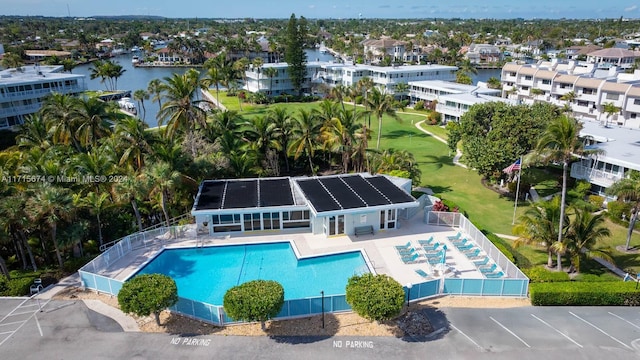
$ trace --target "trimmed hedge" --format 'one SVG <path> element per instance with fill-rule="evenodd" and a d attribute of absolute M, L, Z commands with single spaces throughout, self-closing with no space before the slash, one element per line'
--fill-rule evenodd
<path fill-rule="evenodd" d="M 577 282 L 535 283 L 530 284 L 529 292 L 530 292 L 531 303 L 536 306 L 636 306 L 640 305 L 640 291 L 635 289 L 635 282 L 629 282 L 618 281 L 614 282 L 601 282 L 597 284 Z"/>
<path fill-rule="evenodd" d="M 19 278 L 13 278 L 7 281 L 5 277 L 4 291 L 0 292 L 0 296 L 24 296 L 30 294 L 30 287 L 33 283 L 35 277 L 23 277 Z"/>
<path fill-rule="evenodd" d="M 536 267 L 532 268 L 523 270 L 532 283 L 562 282 L 570 281 L 570 278 L 568 274 L 564 272 L 551 271 L 542 267 Z"/>

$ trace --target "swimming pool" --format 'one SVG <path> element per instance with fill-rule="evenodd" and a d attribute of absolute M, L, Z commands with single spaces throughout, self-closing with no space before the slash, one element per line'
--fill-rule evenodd
<path fill-rule="evenodd" d="M 232 287 L 248 281 L 259 279 L 277 281 L 283 285 L 285 292 L 285 300 L 298 299 L 320 296 L 320 292 L 324 291 L 325 296 L 331 295 L 344 294 L 348 279 L 355 274 L 370 272 L 362 253 L 357 251 L 298 259 L 289 241 L 278 243 L 235 245 L 182 249 L 166 249 L 141 269 L 137 274 L 161 273 L 169 276 L 176 281 L 179 296 L 185 298 L 215 305 L 222 305 L 225 292 Z"/>

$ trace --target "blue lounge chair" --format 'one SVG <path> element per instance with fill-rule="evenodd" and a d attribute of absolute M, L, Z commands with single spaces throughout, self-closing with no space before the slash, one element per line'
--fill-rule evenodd
<path fill-rule="evenodd" d="M 474 248 L 474 249 L 462 252 L 470 259 L 478 256 L 481 250 L 478 248 Z"/>
<path fill-rule="evenodd" d="M 458 232 L 456 235 L 452 236 L 447 236 L 447 239 L 451 241 L 456 240 L 457 240 L 462 236 L 461 232 Z"/>
<path fill-rule="evenodd" d="M 422 246 L 430 246 L 434 239 L 432 235 L 429 239 L 425 240 L 418 240 L 418 243 Z"/>
<path fill-rule="evenodd" d="M 501 271 L 497 271 L 499 272 L 486 273 L 484 274 L 486 278 L 499 278 L 504 277 L 504 273 Z"/>
<path fill-rule="evenodd" d="M 477 266 L 487 265 L 489 261 L 489 257 L 486 257 L 486 255 L 483 259 L 479 260 L 474 260 L 473 263 Z"/>
<path fill-rule="evenodd" d="M 421 269 L 415 269 L 415 272 L 423 278 L 426 279 L 430 278 L 431 276 L 427 273 Z"/>
<path fill-rule="evenodd" d="M 481 272 L 487 274 L 485 273 L 490 273 L 495 272 L 496 269 L 497 271 L 497 266 L 495 263 L 490 266 L 481 266 L 478 268 L 480 271 Z"/>
<path fill-rule="evenodd" d="M 428 264 L 434 265 L 438 264 L 442 262 L 442 256 L 438 257 L 435 257 L 427 258 L 427 261 L 430 263 Z"/>
<path fill-rule="evenodd" d="M 460 246 L 456 246 L 460 251 L 464 251 L 473 249 L 475 246 L 474 244 L 470 243 L 465 245 Z"/>
<path fill-rule="evenodd" d="M 433 251 L 437 250 L 437 249 L 440 245 L 441 244 L 437 242 L 431 245 L 423 246 L 423 249 L 426 251 Z"/>
<path fill-rule="evenodd" d="M 425 256 L 428 258 L 436 257 L 440 257 L 444 255 L 443 251 L 441 249 L 440 251 L 434 252 L 429 252 L 425 253 Z"/>
<path fill-rule="evenodd" d="M 397 249 L 398 253 L 401 255 L 408 255 L 412 254 L 417 251 L 416 249 L 412 247 L 412 248 L 401 249 Z"/>
<path fill-rule="evenodd" d="M 412 255 L 406 256 L 401 256 L 401 260 L 405 263 L 411 263 L 415 262 L 419 257 L 419 254 L 417 253 L 413 253 Z"/>
<path fill-rule="evenodd" d="M 452 244 L 456 245 L 463 245 L 469 242 L 470 241 L 466 238 L 460 238 L 462 239 L 452 240 L 451 239 Z"/>
<path fill-rule="evenodd" d="M 395 248 L 398 249 L 407 249 L 412 247 L 411 241 L 409 241 L 404 245 L 396 245 Z"/>

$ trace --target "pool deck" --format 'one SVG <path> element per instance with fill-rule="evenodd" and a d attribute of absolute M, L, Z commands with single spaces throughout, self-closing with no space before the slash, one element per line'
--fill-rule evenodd
<path fill-rule="evenodd" d="M 466 256 L 456 249 L 446 237 L 458 233 L 457 229 L 444 226 L 430 226 L 423 222 L 423 212 L 421 211 L 408 220 L 399 220 L 400 228 L 386 231 L 381 231 L 373 235 L 326 237 L 322 234 L 314 235 L 307 231 L 266 231 L 225 235 L 214 237 L 201 234 L 196 236 L 194 225 L 176 239 L 170 239 L 168 235 L 158 237 L 150 247 L 131 251 L 99 274 L 119 280 L 127 279 L 165 247 L 172 248 L 260 243 L 282 241 L 292 241 L 301 257 L 306 257 L 362 249 L 375 273 L 389 275 L 404 285 L 422 282 L 426 280 L 416 273 L 415 269 L 420 269 L 436 278 L 441 276 L 472 279 L 480 279 L 484 276 Z M 446 261 L 446 270 L 443 274 L 428 263 L 406 264 L 402 262 L 395 248 L 396 245 L 404 245 L 409 241 L 419 250 L 419 240 L 428 238 L 434 236 L 434 242 L 447 244 Z"/>

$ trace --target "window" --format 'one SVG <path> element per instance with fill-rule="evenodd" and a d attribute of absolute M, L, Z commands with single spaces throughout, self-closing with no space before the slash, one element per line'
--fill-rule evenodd
<path fill-rule="evenodd" d="M 606 98 L 608 100 L 618 100 L 619 98 L 619 94 L 613 93 L 607 93 Z"/>
<path fill-rule="evenodd" d="M 596 93 L 595 89 L 588 88 L 584 88 L 582 92 L 583 94 L 588 95 L 592 95 Z"/>
<path fill-rule="evenodd" d="M 224 214 L 220 215 L 212 215 L 213 231 L 216 232 L 220 232 L 241 231 L 241 220 L 240 214 Z"/>
<path fill-rule="evenodd" d="M 531 79 L 532 81 L 532 76 L 528 75 L 527 74 L 524 78 L 524 80 L 530 81 Z"/>
<path fill-rule="evenodd" d="M 543 79 L 542 82 L 543 85 L 549 85 L 551 84 L 551 80 L 545 79 Z"/>
<path fill-rule="evenodd" d="M 310 216 L 308 210 L 300 211 L 284 211 L 282 214 L 282 221 L 284 229 L 291 228 L 304 228 L 310 226 Z"/>
<path fill-rule="evenodd" d="M 640 99 L 634 99 L 634 105 L 640 105 Z"/>

